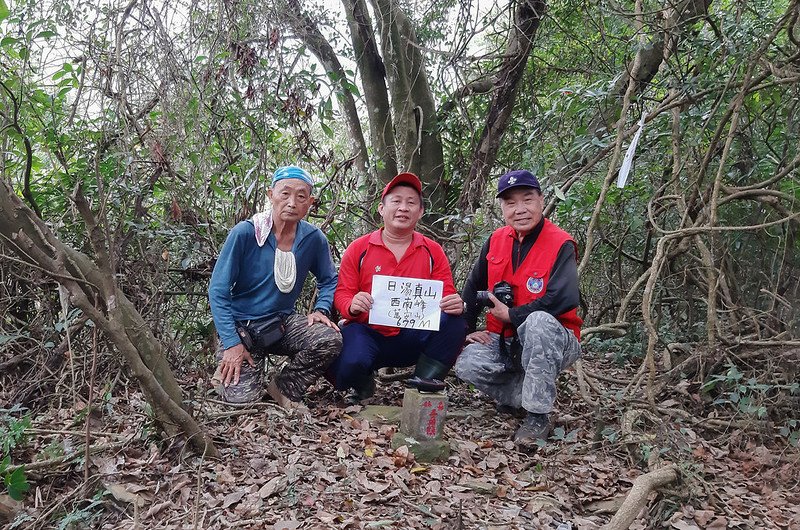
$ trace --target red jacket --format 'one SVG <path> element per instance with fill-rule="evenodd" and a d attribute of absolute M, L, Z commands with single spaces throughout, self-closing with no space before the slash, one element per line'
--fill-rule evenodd
<path fill-rule="evenodd" d="M 354 316 L 349 313 L 349 308 L 353 298 L 360 291 L 370 293 L 372 289 L 372 278 L 375 274 L 438 280 L 443 282 L 443 297 L 456 293 L 448 260 L 442 248 L 439 244 L 417 232 L 413 233 L 412 242 L 398 263 L 393 253 L 384 245 L 381 235 L 383 228 L 356 239 L 350 244 L 343 255 L 339 271 L 338 283 L 334 296 L 334 305 L 343 318 L 358 322 L 367 323 L 369 315 L 366 311 Z M 371 327 L 386 336 L 398 335 L 400 328 L 372 325 Z"/>
<path fill-rule="evenodd" d="M 506 226 L 495 231 L 491 236 L 487 255 L 488 275 L 488 285 L 490 289 L 498 282 L 504 280 L 511 284 L 515 307 L 526 304 L 541 297 L 546 293 L 548 280 L 559 251 L 565 242 L 569 241 L 575 244 L 570 235 L 545 218 L 543 228 L 530 251 L 514 273 L 513 271 L 512 258 L 513 241 L 516 235 L 512 227 Z M 557 316 L 557 319 L 580 340 L 580 328 L 583 321 L 577 314 L 577 307 Z M 487 331 L 501 334 L 504 324 L 490 314 L 487 317 Z"/>

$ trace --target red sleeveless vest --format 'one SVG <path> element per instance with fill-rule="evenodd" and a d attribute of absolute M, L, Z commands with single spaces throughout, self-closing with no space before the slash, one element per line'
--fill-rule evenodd
<path fill-rule="evenodd" d="M 546 292 L 549 276 L 560 249 L 567 240 L 573 243 L 577 260 L 577 246 L 569 234 L 546 219 L 543 227 L 533 246 L 515 272 L 513 272 L 512 259 L 513 242 L 516 235 L 512 227 L 505 226 L 497 230 L 492 234 L 487 255 L 488 269 L 488 286 L 490 291 L 497 282 L 504 280 L 511 284 L 515 306 L 524 305 L 543 296 Z M 558 320 L 580 340 L 580 328 L 583 321 L 577 314 L 576 308 L 557 316 Z M 488 313 L 487 318 L 487 331 L 501 334 L 504 324 Z"/>

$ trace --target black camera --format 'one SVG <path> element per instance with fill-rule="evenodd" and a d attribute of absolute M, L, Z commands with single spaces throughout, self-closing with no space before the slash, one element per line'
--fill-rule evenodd
<path fill-rule="evenodd" d="M 513 307 L 513 300 L 512 287 L 507 281 L 500 281 L 494 285 L 492 292 L 497 299 L 508 307 Z M 495 307 L 489 296 L 489 291 L 477 291 L 476 295 L 478 307 Z"/>

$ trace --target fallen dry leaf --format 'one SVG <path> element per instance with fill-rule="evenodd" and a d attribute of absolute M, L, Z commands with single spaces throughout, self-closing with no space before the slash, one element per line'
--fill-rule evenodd
<path fill-rule="evenodd" d="M 23 507 L 23 503 L 12 499 L 9 495 L 2 494 L 0 497 L 0 521 L 11 521 L 15 516 Z"/>
<path fill-rule="evenodd" d="M 271 479 L 259 489 L 258 494 L 260 498 L 265 499 L 270 497 L 276 493 L 282 491 L 287 485 L 287 480 L 285 476 L 276 476 Z"/>
<path fill-rule="evenodd" d="M 671 527 L 680 530 L 702 530 L 693 522 L 687 521 L 683 519 L 678 520 L 671 522 Z"/>
<path fill-rule="evenodd" d="M 226 495 L 224 498 L 222 505 L 223 508 L 228 508 L 232 505 L 240 501 L 244 496 L 245 492 L 241 490 L 233 492 Z"/>
<path fill-rule="evenodd" d="M 152 506 L 147 512 L 144 517 L 146 519 L 153 517 L 157 515 L 163 511 L 175 505 L 172 501 L 164 501 L 166 502 L 159 503 Z"/>
<path fill-rule="evenodd" d="M 497 489 L 497 485 L 492 483 L 476 480 L 469 480 L 460 484 L 468 488 L 479 493 L 491 495 L 495 493 Z"/>
<path fill-rule="evenodd" d="M 695 510 L 693 517 L 697 524 L 701 526 L 701 527 L 705 527 L 708 523 L 714 516 L 714 512 L 711 510 Z"/>
<path fill-rule="evenodd" d="M 590 502 L 586 505 L 586 509 L 591 512 L 596 514 L 605 513 L 609 513 L 611 514 L 616 513 L 626 498 L 625 496 L 618 496 L 611 499 L 607 499 Z"/>
<path fill-rule="evenodd" d="M 107 491 L 117 500 L 126 503 L 132 504 L 142 508 L 145 504 L 145 499 L 141 496 L 126 489 L 126 485 L 120 484 L 109 484 L 105 486 Z"/>
<path fill-rule="evenodd" d="M 540 494 L 533 497 L 525 506 L 525 511 L 531 513 L 546 512 L 555 508 L 562 506 L 562 502 L 553 496 L 548 494 Z"/>
<path fill-rule="evenodd" d="M 728 521 L 726 517 L 722 516 L 718 516 L 708 524 L 705 528 L 705 530 L 726 530 L 728 527 Z M 790 525 L 787 526 L 791 529 L 794 528 L 800 528 L 800 524 L 793 527 Z M 800 520 L 795 522 L 800 523 Z"/>

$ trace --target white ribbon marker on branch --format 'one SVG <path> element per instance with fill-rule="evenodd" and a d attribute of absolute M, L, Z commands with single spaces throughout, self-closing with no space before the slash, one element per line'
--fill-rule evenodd
<path fill-rule="evenodd" d="M 647 116 L 647 112 L 643 112 L 638 124 L 639 126 L 633 137 L 624 157 L 618 176 L 617 183 L 617 188 L 624 188 L 630 172 L 636 148 L 644 127 L 645 120 Z"/>

